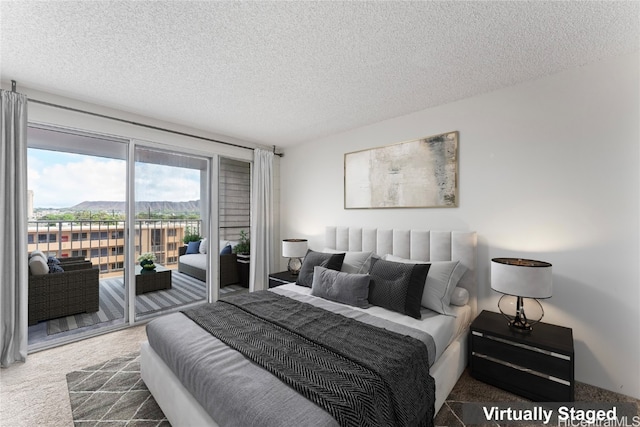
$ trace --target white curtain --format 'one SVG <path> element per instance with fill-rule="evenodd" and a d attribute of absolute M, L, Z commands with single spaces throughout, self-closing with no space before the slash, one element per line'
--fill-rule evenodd
<path fill-rule="evenodd" d="M 250 292 L 268 289 L 268 274 L 274 270 L 275 257 L 273 252 L 274 224 L 273 169 L 274 154 L 268 150 L 254 149 L 254 155 L 251 205 L 252 212 L 251 217 L 251 230 L 250 251 L 251 255 L 250 266 Z"/>
<path fill-rule="evenodd" d="M 25 361 L 27 356 L 28 312 L 28 298 L 27 214 L 26 202 L 27 194 L 27 97 L 23 94 L 1 90 L 0 128 L 1 149 L 0 154 L 0 213 L 2 244 L 0 248 L 0 362 L 2 367 L 7 367 L 17 361 Z"/>

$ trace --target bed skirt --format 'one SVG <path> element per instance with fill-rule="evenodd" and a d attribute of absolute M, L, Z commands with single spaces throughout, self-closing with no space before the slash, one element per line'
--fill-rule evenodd
<path fill-rule="evenodd" d="M 141 344 L 141 375 L 148 388 L 172 425 L 197 427 L 204 426 L 218 427 L 218 425 L 181 383 L 171 370 L 151 347 L 147 341 Z M 445 400 L 462 374 L 467 364 L 468 329 L 464 330 L 447 348 L 438 360 L 432 366 L 430 372 L 435 380 L 436 386 L 435 413 L 437 415 Z"/>

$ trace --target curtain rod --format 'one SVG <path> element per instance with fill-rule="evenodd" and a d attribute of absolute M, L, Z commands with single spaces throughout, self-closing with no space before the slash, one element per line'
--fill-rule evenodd
<path fill-rule="evenodd" d="M 43 105 L 80 113 L 116 121 L 155 130 L 162 131 L 178 135 L 194 138 L 207 141 L 249 150 L 255 150 L 252 148 L 228 142 L 174 130 L 164 128 L 133 121 L 84 110 L 43 101 L 35 99 L 28 98 L 28 101 Z M 276 153 L 276 147 L 274 144 L 273 149 L 273 154 L 283 158 L 284 153 Z M 12 91 L 15 92 L 16 84 L 15 80 L 12 80 Z"/>

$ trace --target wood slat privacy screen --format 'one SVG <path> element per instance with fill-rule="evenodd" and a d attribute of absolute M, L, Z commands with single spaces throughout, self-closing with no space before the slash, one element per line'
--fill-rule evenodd
<path fill-rule="evenodd" d="M 220 239 L 234 240 L 238 240 L 240 236 L 240 231 L 244 230 L 249 234 L 250 224 L 250 194 L 251 186 L 250 163 L 221 157 L 220 159 L 219 186 L 219 217 Z"/>

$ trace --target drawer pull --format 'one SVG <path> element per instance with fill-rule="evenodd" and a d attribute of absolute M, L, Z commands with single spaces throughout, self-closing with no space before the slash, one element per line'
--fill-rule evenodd
<path fill-rule="evenodd" d="M 520 343 L 514 342 L 508 340 L 493 336 L 481 334 L 474 331 L 473 334 L 498 342 L 509 345 L 526 349 L 532 351 L 551 356 L 557 358 L 569 361 L 571 360 L 571 356 L 550 351 L 546 350 L 536 347 Z"/>
<path fill-rule="evenodd" d="M 475 352 L 472 352 L 472 356 L 475 356 L 484 359 L 524 372 L 553 381 L 566 386 L 570 386 L 572 382 L 552 376 L 530 369 L 508 362 L 489 356 Z"/>

